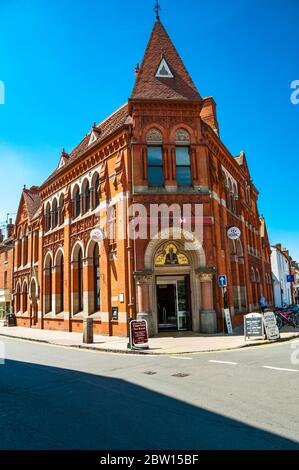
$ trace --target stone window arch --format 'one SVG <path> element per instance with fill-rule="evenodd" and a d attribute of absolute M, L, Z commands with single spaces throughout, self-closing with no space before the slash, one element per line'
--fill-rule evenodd
<path fill-rule="evenodd" d="M 146 141 L 148 145 L 162 145 L 163 141 L 163 137 L 161 132 L 159 129 L 155 128 L 152 128 L 147 132 L 146 137 Z"/>
<path fill-rule="evenodd" d="M 175 145 L 179 145 L 188 146 L 190 145 L 190 136 L 187 130 L 181 128 L 175 132 Z"/>

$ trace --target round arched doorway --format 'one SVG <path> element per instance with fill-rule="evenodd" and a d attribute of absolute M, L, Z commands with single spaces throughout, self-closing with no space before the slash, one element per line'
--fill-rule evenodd
<path fill-rule="evenodd" d="M 190 284 L 190 277 L 191 263 L 186 253 L 181 249 L 177 243 L 169 241 L 161 246 L 157 251 L 154 258 L 156 297 L 156 311 L 158 327 L 158 332 L 169 331 L 187 331 L 192 329 L 192 308 Z"/>

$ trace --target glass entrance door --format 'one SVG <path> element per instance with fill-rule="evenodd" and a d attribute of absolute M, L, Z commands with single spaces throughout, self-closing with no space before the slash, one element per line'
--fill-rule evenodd
<path fill-rule="evenodd" d="M 190 293 L 189 280 L 189 276 L 184 276 L 174 277 L 157 278 L 157 307 L 159 331 L 187 331 L 191 329 L 191 323 L 190 304 L 189 297 Z"/>
<path fill-rule="evenodd" d="M 177 299 L 176 297 L 177 307 L 177 321 L 178 331 L 191 330 L 191 323 L 189 303 L 189 286 L 188 280 L 185 276 L 185 279 L 181 280 L 177 280 L 176 285 L 176 293 Z"/>

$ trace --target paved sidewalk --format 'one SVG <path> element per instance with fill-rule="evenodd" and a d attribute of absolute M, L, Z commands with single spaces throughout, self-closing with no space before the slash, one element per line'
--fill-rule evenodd
<path fill-rule="evenodd" d="M 150 339 L 149 342 L 150 350 L 141 352 L 144 354 L 178 354 L 227 350 L 270 343 L 269 341 L 257 340 L 249 340 L 245 341 L 241 331 L 231 336 L 221 334 L 213 335 L 201 335 L 193 333 L 166 333 Z M 0 335 L 15 338 L 48 343 L 61 346 L 85 348 L 109 352 L 125 353 L 132 352 L 127 348 L 128 338 L 118 337 L 112 337 L 97 335 L 94 336 L 94 343 L 89 345 L 83 344 L 82 339 L 82 333 L 74 333 L 26 328 L 22 327 L 0 327 Z M 291 329 L 281 332 L 281 341 L 285 341 L 294 338 L 299 338 L 299 331 Z"/>

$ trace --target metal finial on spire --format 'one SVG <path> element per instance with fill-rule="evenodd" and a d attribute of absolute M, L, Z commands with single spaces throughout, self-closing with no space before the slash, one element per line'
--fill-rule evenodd
<path fill-rule="evenodd" d="M 156 0 L 156 4 L 155 5 L 154 10 L 156 14 L 156 19 L 159 20 L 160 20 L 159 12 L 161 11 L 161 7 L 159 3 L 159 0 Z"/>

